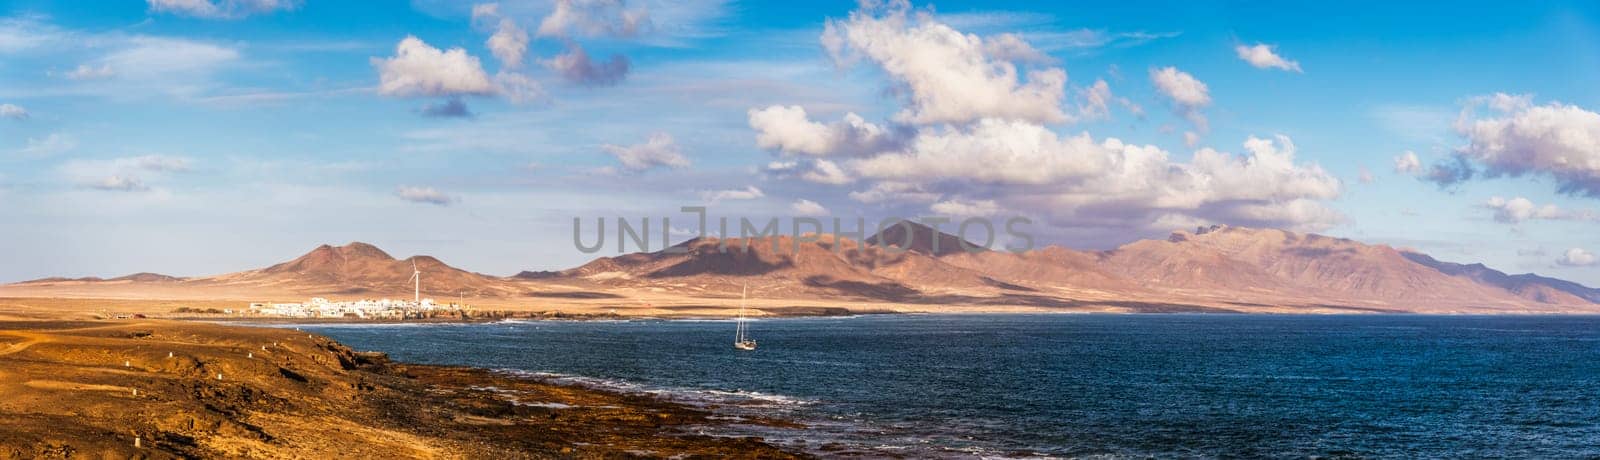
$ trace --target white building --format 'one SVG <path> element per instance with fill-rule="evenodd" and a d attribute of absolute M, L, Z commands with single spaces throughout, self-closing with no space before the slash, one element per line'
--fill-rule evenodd
<path fill-rule="evenodd" d="M 315 297 L 304 303 L 250 303 L 250 311 L 254 314 L 264 316 L 300 318 L 341 318 L 351 316 L 361 318 L 403 318 L 411 314 L 450 310 L 455 310 L 455 306 L 443 307 L 435 304 L 433 299 L 423 299 L 419 302 L 387 299 L 366 299 L 354 301 L 332 301 L 319 297 Z"/>

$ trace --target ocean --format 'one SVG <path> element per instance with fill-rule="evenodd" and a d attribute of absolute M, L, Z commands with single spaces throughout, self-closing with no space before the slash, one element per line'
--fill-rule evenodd
<path fill-rule="evenodd" d="M 1600 316 L 1299 316 L 1180 314 L 1139 315 L 1061 314 L 1057 315 L 879 315 L 833 318 L 764 319 L 750 323 L 760 348 L 752 352 L 733 350 L 734 323 L 723 320 L 540 321 L 467 324 L 298 325 L 363 350 L 383 351 L 401 361 L 485 367 L 576 384 L 657 395 L 708 408 L 734 421 L 751 416 L 774 416 L 805 423 L 805 430 L 738 425 L 704 429 L 711 434 L 761 436 L 771 442 L 824 455 L 939 457 L 1496 457 L 1563 458 L 1600 456 Z"/>

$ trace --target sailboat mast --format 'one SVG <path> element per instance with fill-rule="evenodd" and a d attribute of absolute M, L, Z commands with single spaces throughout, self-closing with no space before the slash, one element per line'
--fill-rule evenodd
<path fill-rule="evenodd" d="M 748 285 L 746 284 L 743 288 L 741 296 L 741 302 L 739 316 L 737 320 L 736 335 L 737 333 L 736 341 L 741 342 L 745 341 L 745 330 L 746 326 L 745 321 L 745 314 L 748 290 Z"/>

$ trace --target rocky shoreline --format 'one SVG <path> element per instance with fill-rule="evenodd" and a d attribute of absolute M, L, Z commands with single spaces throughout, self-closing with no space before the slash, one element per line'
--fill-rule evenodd
<path fill-rule="evenodd" d="M 756 438 L 728 438 L 695 434 L 697 429 L 724 423 L 705 411 L 649 397 L 551 383 L 482 369 L 395 363 L 378 353 L 360 353 L 325 337 L 292 330 L 157 320 L 136 321 L 0 321 L 0 421 L 0 458 L 210 458 L 221 457 L 314 458 L 347 457 L 404 458 L 803 458 L 805 453 L 786 451 Z M 784 421 L 745 421 L 785 426 Z"/>

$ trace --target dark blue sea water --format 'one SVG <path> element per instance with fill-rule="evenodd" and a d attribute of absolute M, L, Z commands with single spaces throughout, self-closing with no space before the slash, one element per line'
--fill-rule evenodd
<path fill-rule="evenodd" d="M 734 324 L 724 321 L 518 322 L 468 325 L 302 326 L 361 349 L 386 351 L 399 360 L 517 370 L 551 379 L 661 395 L 711 407 L 732 417 L 769 414 L 810 424 L 805 431 L 742 427 L 716 429 L 725 434 L 758 434 L 774 441 L 814 450 L 829 442 L 855 453 L 916 456 L 1399 457 L 1600 457 L 1600 317 L 1278 316 L 1224 315 L 1008 315 L 1004 316 L 872 316 L 849 318 L 763 320 L 751 324 L 761 349 L 744 353 L 731 348 Z"/>

